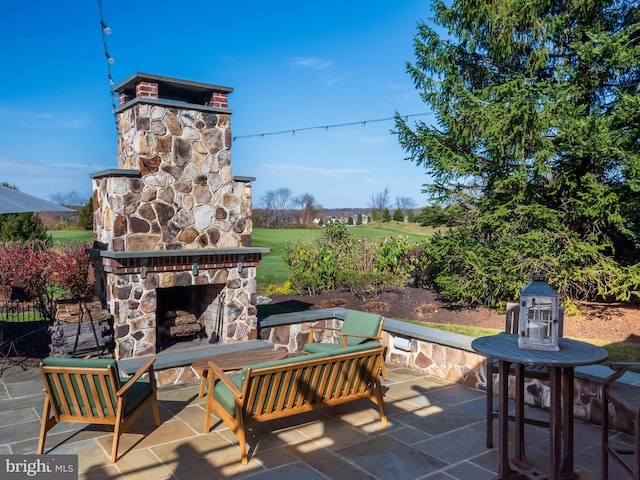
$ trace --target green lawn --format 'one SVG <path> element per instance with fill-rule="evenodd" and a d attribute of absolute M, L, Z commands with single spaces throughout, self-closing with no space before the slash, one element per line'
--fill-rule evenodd
<path fill-rule="evenodd" d="M 84 242 L 89 242 L 89 243 L 93 241 L 93 232 L 85 230 L 60 230 L 56 231 L 47 231 L 51 235 L 54 242 L 73 242 L 77 241 Z"/>

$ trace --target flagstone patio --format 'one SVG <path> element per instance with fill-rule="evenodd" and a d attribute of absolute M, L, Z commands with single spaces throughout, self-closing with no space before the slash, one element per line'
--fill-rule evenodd
<path fill-rule="evenodd" d="M 193 479 L 203 475 L 210 479 L 252 478 L 269 479 L 295 478 L 314 479 L 380 479 L 399 480 L 418 479 L 441 480 L 466 479 L 483 480 L 495 477 L 498 461 L 496 449 L 486 449 L 484 419 L 485 393 L 403 368 L 387 364 L 389 380 L 382 382 L 389 424 L 386 428 L 381 425 L 377 412 L 367 400 L 252 426 L 248 432 L 249 463 L 242 466 L 236 438 L 223 423 L 214 421 L 210 433 L 203 433 L 205 398 L 197 398 L 198 382 L 162 387 L 159 391 L 161 426 L 155 429 L 150 411 L 144 413 L 121 438 L 118 461 L 113 465 L 109 459 L 112 437 L 111 429 L 95 425 L 62 424 L 55 427 L 47 439 L 46 454 L 78 454 L 80 479 Z M 42 386 L 37 367 L 23 371 L 18 367 L 10 367 L 0 378 L 0 454 L 32 454 L 36 452 L 43 401 Z M 600 451 L 600 427 L 575 421 L 575 464 L 582 480 L 599 479 Z M 546 470 L 548 435 L 545 429 L 527 425 L 527 454 L 540 470 Z M 619 478 L 614 468 L 612 478 Z"/>

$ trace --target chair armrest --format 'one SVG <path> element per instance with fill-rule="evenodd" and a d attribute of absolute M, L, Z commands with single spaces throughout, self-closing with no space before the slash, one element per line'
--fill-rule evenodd
<path fill-rule="evenodd" d="M 316 329 L 319 330 L 327 330 L 339 332 L 340 330 L 341 329 L 330 327 L 323 327 L 311 326 L 309 332 L 307 342 L 312 343 L 314 342 L 314 333 Z"/>
<path fill-rule="evenodd" d="M 360 338 L 367 339 L 376 340 L 380 340 L 380 337 L 376 336 L 371 336 L 355 334 L 346 333 L 342 333 L 342 338 L 340 344 L 343 348 L 344 346 L 345 348 L 348 337 Z"/>
<path fill-rule="evenodd" d="M 210 373 L 209 374 L 210 387 L 209 392 L 212 393 L 214 389 L 215 379 L 217 378 L 224 383 L 237 398 L 240 399 L 242 398 L 242 393 L 235 384 L 224 371 L 219 368 L 214 362 L 209 362 Z"/>
<path fill-rule="evenodd" d="M 603 388 L 605 388 L 610 384 L 621 377 L 625 373 L 632 368 L 640 368 L 640 362 L 614 362 L 609 365 L 611 369 L 615 372 L 605 379 L 603 383 Z"/>
<path fill-rule="evenodd" d="M 143 375 L 148 372 L 151 381 L 153 381 L 152 377 L 154 374 L 153 368 L 153 364 L 157 358 L 152 358 L 147 361 L 136 371 L 134 375 L 127 380 L 125 384 L 116 392 L 116 396 L 123 396 L 130 387 Z"/>
<path fill-rule="evenodd" d="M 622 369 L 626 371 L 627 370 L 631 368 L 640 368 L 640 362 L 637 362 L 632 361 L 628 362 L 613 362 L 609 365 L 612 369 L 617 370 Z"/>

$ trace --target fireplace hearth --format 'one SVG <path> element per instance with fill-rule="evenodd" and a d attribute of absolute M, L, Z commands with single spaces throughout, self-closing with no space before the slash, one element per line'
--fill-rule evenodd
<path fill-rule="evenodd" d="M 265 249 L 251 246 L 252 177 L 232 176 L 230 111 L 228 105 L 229 87 L 138 73 L 113 88 L 120 96 L 120 104 L 116 111 L 118 130 L 118 167 L 93 174 L 94 246 L 89 250 L 96 274 L 97 292 L 103 304 L 114 316 L 115 355 L 117 359 L 154 354 L 180 343 L 220 342 L 224 343 L 257 338 L 255 273 Z"/>

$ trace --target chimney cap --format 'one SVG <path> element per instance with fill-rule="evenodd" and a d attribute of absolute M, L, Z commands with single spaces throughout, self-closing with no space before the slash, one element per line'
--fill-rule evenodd
<path fill-rule="evenodd" d="M 180 79 L 138 72 L 113 87 L 112 91 L 125 94 L 131 98 L 135 98 L 136 86 L 141 82 L 146 82 L 158 84 L 158 97 L 163 99 L 180 101 L 194 104 L 207 105 L 211 100 L 211 95 L 216 92 L 227 94 L 233 92 L 233 88 L 224 86 Z"/>

